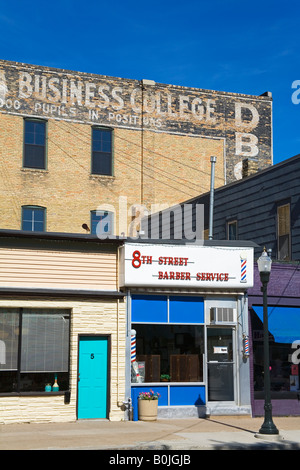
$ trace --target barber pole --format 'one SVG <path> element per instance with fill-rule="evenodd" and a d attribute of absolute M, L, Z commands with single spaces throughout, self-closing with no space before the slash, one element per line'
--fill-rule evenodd
<path fill-rule="evenodd" d="M 247 259 L 245 259 L 241 258 L 241 277 L 240 282 L 247 282 Z"/>
<path fill-rule="evenodd" d="M 243 340 L 244 342 L 244 349 L 243 353 L 245 357 L 248 357 L 249 355 L 249 337 L 245 335 L 244 336 Z"/>
<path fill-rule="evenodd" d="M 131 330 L 131 363 L 135 362 L 136 360 L 136 332 L 135 330 Z"/>

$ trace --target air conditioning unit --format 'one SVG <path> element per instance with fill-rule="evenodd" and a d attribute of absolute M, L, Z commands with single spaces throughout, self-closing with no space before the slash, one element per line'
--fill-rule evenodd
<path fill-rule="evenodd" d="M 236 309 L 232 308 L 217 307 L 213 307 L 211 308 L 210 309 L 210 324 L 222 324 L 235 323 L 236 321 Z"/>

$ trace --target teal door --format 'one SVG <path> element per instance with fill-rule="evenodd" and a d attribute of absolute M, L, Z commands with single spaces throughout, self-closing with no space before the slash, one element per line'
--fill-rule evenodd
<path fill-rule="evenodd" d="M 86 336 L 80 337 L 79 344 L 79 365 L 78 388 L 78 419 L 84 419 L 107 418 L 108 398 L 108 338 L 103 336 Z"/>

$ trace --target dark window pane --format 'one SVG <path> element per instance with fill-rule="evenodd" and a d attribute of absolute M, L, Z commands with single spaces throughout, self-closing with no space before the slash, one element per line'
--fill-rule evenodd
<path fill-rule="evenodd" d="M 0 371 L 0 393 L 5 393 L 16 392 L 17 390 L 17 371 Z"/>
<path fill-rule="evenodd" d="M 45 209 L 41 208 L 27 208 L 23 207 L 22 210 L 22 230 L 27 231 L 44 231 L 45 227 Z"/>
<path fill-rule="evenodd" d="M 44 147 L 33 145 L 31 145 L 27 144 L 26 146 L 25 144 L 24 166 L 28 168 L 32 168 L 43 169 L 45 168 L 45 156 Z"/>
<path fill-rule="evenodd" d="M 231 222 L 229 223 L 228 224 L 228 240 L 237 240 L 237 222 Z"/>
<path fill-rule="evenodd" d="M 37 222 L 44 222 L 44 209 L 34 209 L 34 221 Z"/>
<path fill-rule="evenodd" d="M 102 146 L 102 151 L 105 152 L 111 152 L 111 142 L 109 141 L 110 142 L 103 141 Z"/>
<path fill-rule="evenodd" d="M 92 138 L 92 173 L 95 174 L 112 175 L 112 136 L 111 131 L 104 130 L 98 129 L 93 129 Z"/>
<path fill-rule="evenodd" d="M 24 167 L 30 168 L 45 169 L 45 123 L 26 120 L 25 122 L 24 151 Z"/>
<path fill-rule="evenodd" d="M 53 386 L 54 381 L 57 376 L 57 382 L 59 386 L 59 391 L 64 391 L 69 389 L 69 372 L 61 373 L 55 373 L 51 372 L 39 373 L 35 372 L 33 373 L 20 374 L 20 385 L 19 392 L 44 392 L 47 384 Z"/>
<path fill-rule="evenodd" d="M 96 212 L 93 211 L 91 214 L 91 233 L 96 235 L 97 231 L 97 226 L 98 228 L 98 233 L 105 234 L 112 234 L 113 230 L 112 226 L 113 222 L 113 216 L 111 212 L 105 211 L 102 213 L 100 211 Z"/>
<path fill-rule="evenodd" d="M 96 174 L 111 175 L 111 155 L 110 153 L 98 152 L 93 152 L 93 156 L 92 173 Z"/>
<path fill-rule="evenodd" d="M 32 228 L 32 222 L 30 221 L 23 221 L 22 226 L 22 230 L 25 231 L 33 231 Z"/>
<path fill-rule="evenodd" d="M 174 325 L 134 324 L 133 327 L 136 332 L 136 354 L 137 362 L 145 362 L 145 382 L 153 382 L 164 381 L 167 377 L 170 382 L 198 382 L 203 380 L 203 361 L 202 359 L 204 351 L 204 329 L 202 326 L 186 325 Z M 133 376 L 131 381 L 136 382 Z"/>
<path fill-rule="evenodd" d="M 288 204 L 277 207 L 278 235 L 278 260 L 290 260 L 290 205 Z"/>

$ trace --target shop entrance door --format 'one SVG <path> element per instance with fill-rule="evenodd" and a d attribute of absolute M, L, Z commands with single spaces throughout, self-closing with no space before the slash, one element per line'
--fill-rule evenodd
<path fill-rule="evenodd" d="M 229 327 L 207 327 L 207 362 L 208 384 L 208 401 L 234 401 L 234 365 L 233 328 Z"/>
<path fill-rule="evenodd" d="M 78 390 L 78 419 L 84 419 L 107 418 L 108 388 L 108 338 L 104 336 L 86 336 L 80 337 L 79 344 L 79 359 Z"/>

